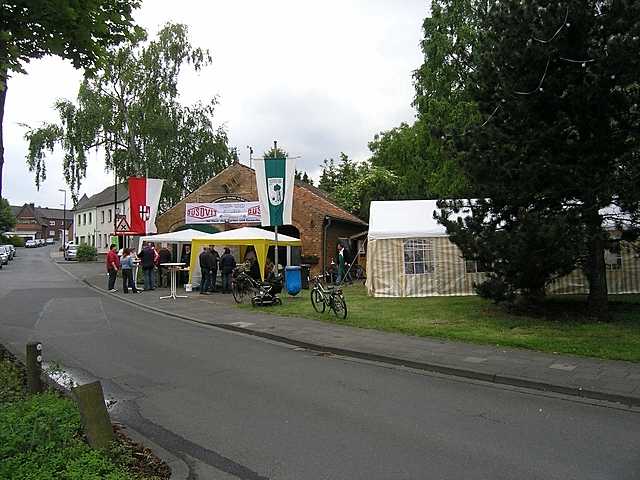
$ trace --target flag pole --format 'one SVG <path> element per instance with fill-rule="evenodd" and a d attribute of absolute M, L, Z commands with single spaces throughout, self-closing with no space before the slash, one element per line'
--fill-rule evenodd
<path fill-rule="evenodd" d="M 279 274 L 280 274 L 279 270 L 278 249 L 278 226 L 276 223 L 275 228 L 275 265 L 276 273 L 275 271 L 276 278 L 280 279 L 279 278 Z M 278 141 L 274 140 L 274 157 L 272 158 L 277 158 L 277 142 Z"/>

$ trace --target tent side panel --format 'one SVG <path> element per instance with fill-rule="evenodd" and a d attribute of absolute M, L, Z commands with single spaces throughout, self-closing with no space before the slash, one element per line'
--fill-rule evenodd
<path fill-rule="evenodd" d="M 475 293 L 473 286 L 475 282 L 483 281 L 485 274 L 472 273 L 470 274 L 466 272 L 466 265 L 461 250 L 446 237 L 437 237 L 435 240 L 437 246 L 436 253 L 436 257 L 437 261 L 436 270 L 438 281 L 437 295 L 454 296 L 474 295 Z"/>
<path fill-rule="evenodd" d="M 370 240 L 368 245 L 367 260 L 367 283 L 368 293 L 375 297 L 395 297 L 404 296 L 402 293 L 402 282 L 400 277 L 398 264 L 401 264 L 402 246 L 402 241 L 395 239 L 383 239 L 381 240 Z"/>

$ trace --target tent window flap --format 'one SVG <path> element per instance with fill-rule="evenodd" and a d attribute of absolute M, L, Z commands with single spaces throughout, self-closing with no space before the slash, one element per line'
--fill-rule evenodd
<path fill-rule="evenodd" d="M 404 241 L 404 273 L 407 275 L 420 275 L 433 273 L 435 265 L 433 244 L 431 240 L 423 239 L 410 239 Z"/>

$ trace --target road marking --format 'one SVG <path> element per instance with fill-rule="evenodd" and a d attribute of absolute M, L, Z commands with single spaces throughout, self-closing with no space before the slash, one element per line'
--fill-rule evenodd
<path fill-rule="evenodd" d="M 235 326 L 242 328 L 246 328 L 250 326 L 254 325 L 254 323 L 244 322 L 235 322 L 229 324 Z"/>
<path fill-rule="evenodd" d="M 482 363 L 487 361 L 487 358 L 477 357 L 471 356 L 463 359 L 465 361 L 471 363 Z"/>
<path fill-rule="evenodd" d="M 572 371 L 576 369 L 577 365 L 566 364 L 560 363 L 557 363 L 550 365 L 549 368 L 558 370 L 567 371 Z"/>

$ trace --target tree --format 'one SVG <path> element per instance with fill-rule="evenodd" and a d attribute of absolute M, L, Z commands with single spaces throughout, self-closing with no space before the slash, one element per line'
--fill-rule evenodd
<path fill-rule="evenodd" d="M 296 180 L 306 184 L 313 185 L 313 181 L 308 175 L 306 171 L 298 171 L 296 168 L 295 174 L 295 178 Z"/>
<path fill-rule="evenodd" d="M 11 210 L 8 200 L 4 198 L 0 198 L 0 234 L 10 230 L 14 228 L 16 223 L 16 219 Z"/>
<path fill-rule="evenodd" d="M 183 66 L 188 65 L 197 71 L 211 63 L 209 51 L 193 47 L 189 41 L 187 26 L 168 24 L 159 33 L 155 40 L 146 43 L 142 38 L 108 50 L 97 71 L 87 74 L 79 90 L 77 105 L 67 100 L 58 101 L 55 106 L 60 118 L 59 124 L 46 124 L 38 128 L 28 130 L 25 137 L 29 142 L 28 165 L 34 173 L 37 187 L 46 177 L 45 153 L 60 144 L 65 152 L 63 167 L 65 177 L 75 199 L 87 166 L 87 152 L 93 148 L 102 148 L 105 154 L 106 166 L 120 181 L 134 175 L 165 178 L 160 207 L 161 212 L 201 185 L 232 161 L 233 153 L 229 151 L 227 134 L 222 127 L 214 128 L 213 121 L 216 98 L 190 106 L 183 106 L 179 101 L 178 79 Z"/>
<path fill-rule="evenodd" d="M 542 238 L 532 235 L 528 246 L 537 238 L 548 253 L 556 246 L 561 254 L 547 258 L 545 269 L 561 274 L 569 259 L 573 267 L 583 267 L 589 282 L 589 304 L 591 312 L 600 319 L 608 319 L 606 271 L 604 252 L 611 240 L 606 224 L 617 223 L 620 228 L 637 220 L 640 206 L 640 190 L 636 187 L 640 174 L 640 58 L 637 54 L 640 44 L 640 3 L 631 1 L 571 1 L 559 3 L 509 0 L 495 3 L 480 16 L 480 35 L 468 63 L 471 71 L 470 92 L 483 120 L 464 133 L 459 128 L 456 143 L 462 168 L 485 200 L 474 212 L 475 231 L 459 224 L 460 233 L 469 233 L 478 238 L 496 229 L 508 233 L 506 225 L 525 230 L 528 217 L 534 218 L 537 226 L 554 225 Z M 509 262 L 513 257 L 506 252 L 497 252 L 496 257 Z M 499 243 L 489 241 L 494 249 Z"/>
<path fill-rule="evenodd" d="M 369 205 L 372 200 L 390 200 L 399 198 L 400 178 L 390 170 L 373 165 L 367 161 L 356 163 L 341 151 L 338 165 L 333 159 L 324 161 L 319 187 L 333 198 L 340 207 L 362 218 L 368 218 L 369 210 Z"/>
<path fill-rule="evenodd" d="M 54 55 L 71 60 L 75 68 L 92 68 L 111 45 L 119 44 L 129 38 L 140 34 L 141 28 L 134 26 L 132 13 L 140 4 L 139 0 L 9 0 L 2 2 L 0 21 L 0 196 L 2 192 L 2 175 L 4 160 L 4 149 L 2 127 L 8 80 L 12 72 L 25 73 L 24 65 L 32 59 L 38 59 L 48 55 Z"/>

